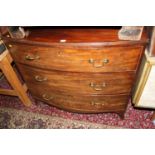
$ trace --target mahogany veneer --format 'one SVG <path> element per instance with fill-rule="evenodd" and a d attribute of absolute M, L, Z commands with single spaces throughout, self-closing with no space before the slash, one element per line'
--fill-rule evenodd
<path fill-rule="evenodd" d="M 139 41 L 122 41 L 118 39 L 118 29 L 72 29 L 56 29 L 52 28 L 44 29 L 33 29 L 35 28 L 29 30 L 30 34 L 27 38 L 21 39 L 15 39 L 4 37 L 3 38 L 8 47 L 11 47 L 10 51 L 31 93 L 38 99 L 60 108 L 75 112 L 89 113 L 110 112 L 115 112 L 121 114 L 125 112 L 126 106 L 130 97 L 131 90 L 133 85 L 137 70 L 144 52 L 144 49 L 147 42 L 147 36 L 144 31 L 141 38 Z"/>
<path fill-rule="evenodd" d="M 80 94 L 100 94 L 104 95 L 109 94 L 113 94 L 130 93 L 132 84 L 133 84 L 135 76 L 135 72 L 123 73 L 95 73 L 97 74 L 87 73 L 63 72 L 59 71 L 45 70 L 34 68 L 17 63 L 18 66 L 24 78 L 28 85 L 34 84 L 36 85 L 38 84 L 42 87 L 40 88 L 47 87 L 51 89 L 51 91 L 56 91 L 65 92 L 71 94 L 71 93 Z M 43 80 L 42 81 L 42 82 L 39 81 Z"/>

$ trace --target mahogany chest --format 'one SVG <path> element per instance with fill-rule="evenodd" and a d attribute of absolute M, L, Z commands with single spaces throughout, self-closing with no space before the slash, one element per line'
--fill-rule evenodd
<path fill-rule="evenodd" d="M 131 91 L 135 81 L 136 73 L 142 57 L 147 40 L 147 35 L 143 32 L 141 39 L 137 41 L 122 41 L 118 39 L 118 29 L 111 29 L 99 28 L 93 29 L 87 28 L 66 28 L 62 29 L 50 28 L 43 29 L 37 28 L 29 28 L 30 33 L 28 37 L 23 39 L 16 39 L 4 37 L 3 39 L 10 50 L 11 54 L 14 59 L 19 70 L 27 85 L 29 90 L 34 97 L 51 105 L 74 112 L 87 113 L 114 112 L 122 115 L 125 111 L 127 105 L 130 98 Z"/>

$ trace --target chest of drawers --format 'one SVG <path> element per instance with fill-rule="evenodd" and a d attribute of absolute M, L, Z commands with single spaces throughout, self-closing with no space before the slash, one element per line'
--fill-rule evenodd
<path fill-rule="evenodd" d="M 88 113 L 111 112 L 119 113 L 120 115 L 124 113 L 129 99 L 136 75 L 137 70 L 141 60 L 147 40 L 146 32 L 144 32 L 140 41 L 120 41 L 118 38 L 118 29 L 105 29 L 101 28 L 97 29 L 52 29 L 30 29 L 30 35 L 24 39 L 3 38 L 6 44 L 10 50 L 11 54 L 14 59 L 19 70 L 33 96 L 40 100 L 57 107 L 65 109 L 73 112 Z"/>

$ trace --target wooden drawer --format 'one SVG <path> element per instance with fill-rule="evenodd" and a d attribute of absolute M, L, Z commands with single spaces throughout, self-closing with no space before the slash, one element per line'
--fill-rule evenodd
<path fill-rule="evenodd" d="M 79 96 L 76 94 L 73 95 L 69 94 L 56 93 L 48 90 L 48 89 L 37 86 L 38 87 L 35 87 L 35 90 L 33 85 L 31 85 L 30 90 L 30 91 L 33 95 L 35 97 L 41 100 L 57 107 L 69 110 L 75 112 L 91 113 L 108 112 L 112 111 L 115 112 L 120 111 L 124 111 L 128 102 L 129 96 L 127 95 L 111 95 L 101 96 L 97 95 L 89 96 Z"/>
<path fill-rule="evenodd" d="M 76 48 L 56 48 L 44 47 L 25 45 L 19 45 L 13 44 L 11 49 L 10 47 L 10 50 L 12 55 L 15 61 L 18 62 L 32 66 L 38 67 L 38 68 L 58 70 L 65 71 L 86 72 L 115 72 L 128 71 L 132 71 L 136 70 L 143 48 L 142 46 L 138 46 L 118 47 L 109 47 L 99 48 L 94 49 L 90 47 Z"/>
<path fill-rule="evenodd" d="M 80 73 L 53 71 L 49 71 L 38 69 L 31 67 L 25 65 L 17 64 L 24 78 L 28 85 L 32 83 L 41 87 L 46 87 L 53 91 L 67 92 L 73 94 L 71 93 L 84 94 L 116 94 L 125 93 L 129 94 L 131 90 L 132 85 L 134 81 L 135 74 L 134 72 L 124 73 Z"/>

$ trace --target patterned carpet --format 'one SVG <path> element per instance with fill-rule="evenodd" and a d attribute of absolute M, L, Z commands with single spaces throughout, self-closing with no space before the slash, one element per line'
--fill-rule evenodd
<path fill-rule="evenodd" d="M 24 110 L 20 110 L 9 108 L 1 108 L 0 111 L 0 129 L 109 129 L 120 128 L 118 127 L 117 127 L 105 125 L 94 123 L 89 123 L 91 122 L 73 120 L 69 119 L 65 119 L 60 117 L 45 115 L 37 113 L 22 111 Z"/>
<path fill-rule="evenodd" d="M 42 102 L 34 100 L 32 96 L 29 94 L 30 97 L 33 102 L 33 106 L 29 108 L 22 105 L 20 100 L 16 97 L 15 97 L 0 95 L 0 128 L 104 128 L 136 128 L 134 129 L 142 128 L 146 128 L 144 129 L 150 128 L 154 129 L 155 127 L 152 122 L 151 118 L 153 111 L 137 109 L 134 109 L 130 102 L 129 104 L 126 111 L 124 120 L 120 119 L 120 117 L 116 114 L 112 113 L 92 114 L 80 114 L 67 112 L 48 105 Z M 0 82 L 0 87 L 7 88 L 11 88 L 3 77 Z"/>

